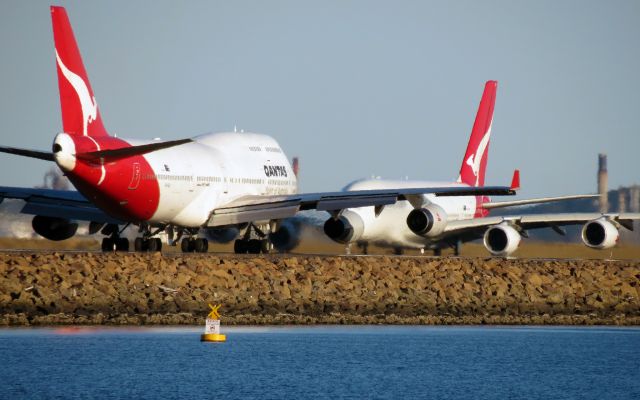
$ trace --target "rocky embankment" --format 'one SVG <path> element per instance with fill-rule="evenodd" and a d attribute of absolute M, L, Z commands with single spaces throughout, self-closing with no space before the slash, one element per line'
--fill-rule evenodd
<path fill-rule="evenodd" d="M 374 323 L 405 324 L 596 324 L 640 325 L 640 261 L 566 261 L 435 258 L 283 256 L 246 257 L 206 255 L 202 256 L 77 253 L 0 253 L 0 325 L 105 324 L 202 324 L 208 312 L 207 303 L 222 303 L 223 324 L 351 324 Z"/>

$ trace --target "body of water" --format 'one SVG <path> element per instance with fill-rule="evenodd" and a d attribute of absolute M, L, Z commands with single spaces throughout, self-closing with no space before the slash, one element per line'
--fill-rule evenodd
<path fill-rule="evenodd" d="M 495 399 L 640 399 L 640 328 L 455 327 L 399 327 L 379 326 L 327 327 L 258 327 L 226 328 L 227 343 L 200 343 L 199 338 L 202 328 L 148 328 L 120 329 L 98 328 L 0 329 L 0 398 L 60 399 L 159 398 L 211 399 L 220 398 L 258 399 L 305 398 L 358 399 L 362 398 Z"/>

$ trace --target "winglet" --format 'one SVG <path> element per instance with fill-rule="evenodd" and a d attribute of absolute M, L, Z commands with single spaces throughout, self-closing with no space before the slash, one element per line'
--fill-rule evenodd
<path fill-rule="evenodd" d="M 514 170 L 512 179 L 510 187 L 511 190 L 519 190 L 520 188 L 520 173 L 518 169 L 517 169 L 515 170 Z"/>

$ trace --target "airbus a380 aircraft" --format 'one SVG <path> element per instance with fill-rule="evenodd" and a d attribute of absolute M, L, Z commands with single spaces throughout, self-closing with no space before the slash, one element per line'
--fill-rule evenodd
<path fill-rule="evenodd" d="M 482 238 L 485 246 L 492 255 L 507 256 L 515 251 L 527 230 L 548 227 L 563 235 L 562 225 L 584 224 L 581 237 L 585 245 L 598 249 L 612 248 L 618 241 L 620 225 L 633 230 L 633 220 L 640 219 L 640 214 L 616 214 L 578 213 L 535 215 L 488 216 L 491 209 L 596 196 L 590 195 L 569 196 L 501 202 L 492 202 L 485 196 L 437 197 L 431 194 L 407 196 L 407 200 L 386 206 L 350 208 L 324 222 L 324 233 L 336 242 L 346 244 L 348 253 L 352 244 L 357 243 L 366 251 L 366 246 L 370 243 L 380 247 L 390 247 L 399 252 L 405 249 L 433 250 L 436 255 L 444 248 L 452 247 L 457 255 L 460 243 Z M 396 188 L 461 186 L 480 187 L 484 185 L 494 106 L 498 82 L 488 81 L 485 87 L 466 152 L 462 161 L 458 179 L 455 183 L 419 181 L 365 180 L 357 181 L 347 186 L 344 191 L 379 190 L 392 187 Z M 281 248 L 293 245 L 300 225 L 284 222 L 275 245 Z M 511 187 L 517 187 L 520 182 L 514 182 Z"/>
<path fill-rule="evenodd" d="M 513 195 L 514 188 L 500 186 L 484 187 L 464 184 L 422 187 L 407 187 L 359 190 L 347 192 L 297 194 L 297 182 L 287 158 L 276 141 L 267 135 L 250 133 L 215 133 L 182 140 L 141 142 L 110 136 L 106 131 L 65 10 L 52 5 L 51 10 L 59 88 L 62 111 L 63 132 L 55 136 L 51 152 L 4 147 L 0 147 L 3 152 L 55 162 L 79 192 L 0 187 L 0 198 L 18 198 L 26 202 L 21 212 L 34 215 L 32 226 L 37 233 L 51 240 L 64 240 L 76 234 L 77 221 L 90 221 L 90 233 L 100 232 L 106 235 L 102 243 L 103 250 L 129 250 L 129 241 L 120 235 L 124 226 L 131 224 L 139 227 L 140 235 L 135 241 L 135 251 L 159 251 L 162 245 L 156 234 L 166 230 L 174 244 L 181 238 L 182 251 L 207 252 L 208 243 L 203 233 L 241 235 L 234 244 L 237 253 L 257 253 L 270 249 L 269 235 L 277 231 L 279 222 L 301 210 L 325 210 L 335 216 L 337 223 L 352 212 L 342 213 L 344 209 L 364 206 L 383 207 L 408 199 L 420 209 L 434 197 Z"/>

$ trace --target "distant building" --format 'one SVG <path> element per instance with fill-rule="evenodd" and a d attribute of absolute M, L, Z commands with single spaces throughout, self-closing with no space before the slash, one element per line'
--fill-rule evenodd
<path fill-rule="evenodd" d="M 606 213 L 609 209 L 607 192 L 608 190 L 608 183 L 607 160 L 607 155 L 602 153 L 598 155 L 598 165 L 597 186 L 598 194 L 600 195 L 599 202 L 599 211 L 602 213 Z"/>

